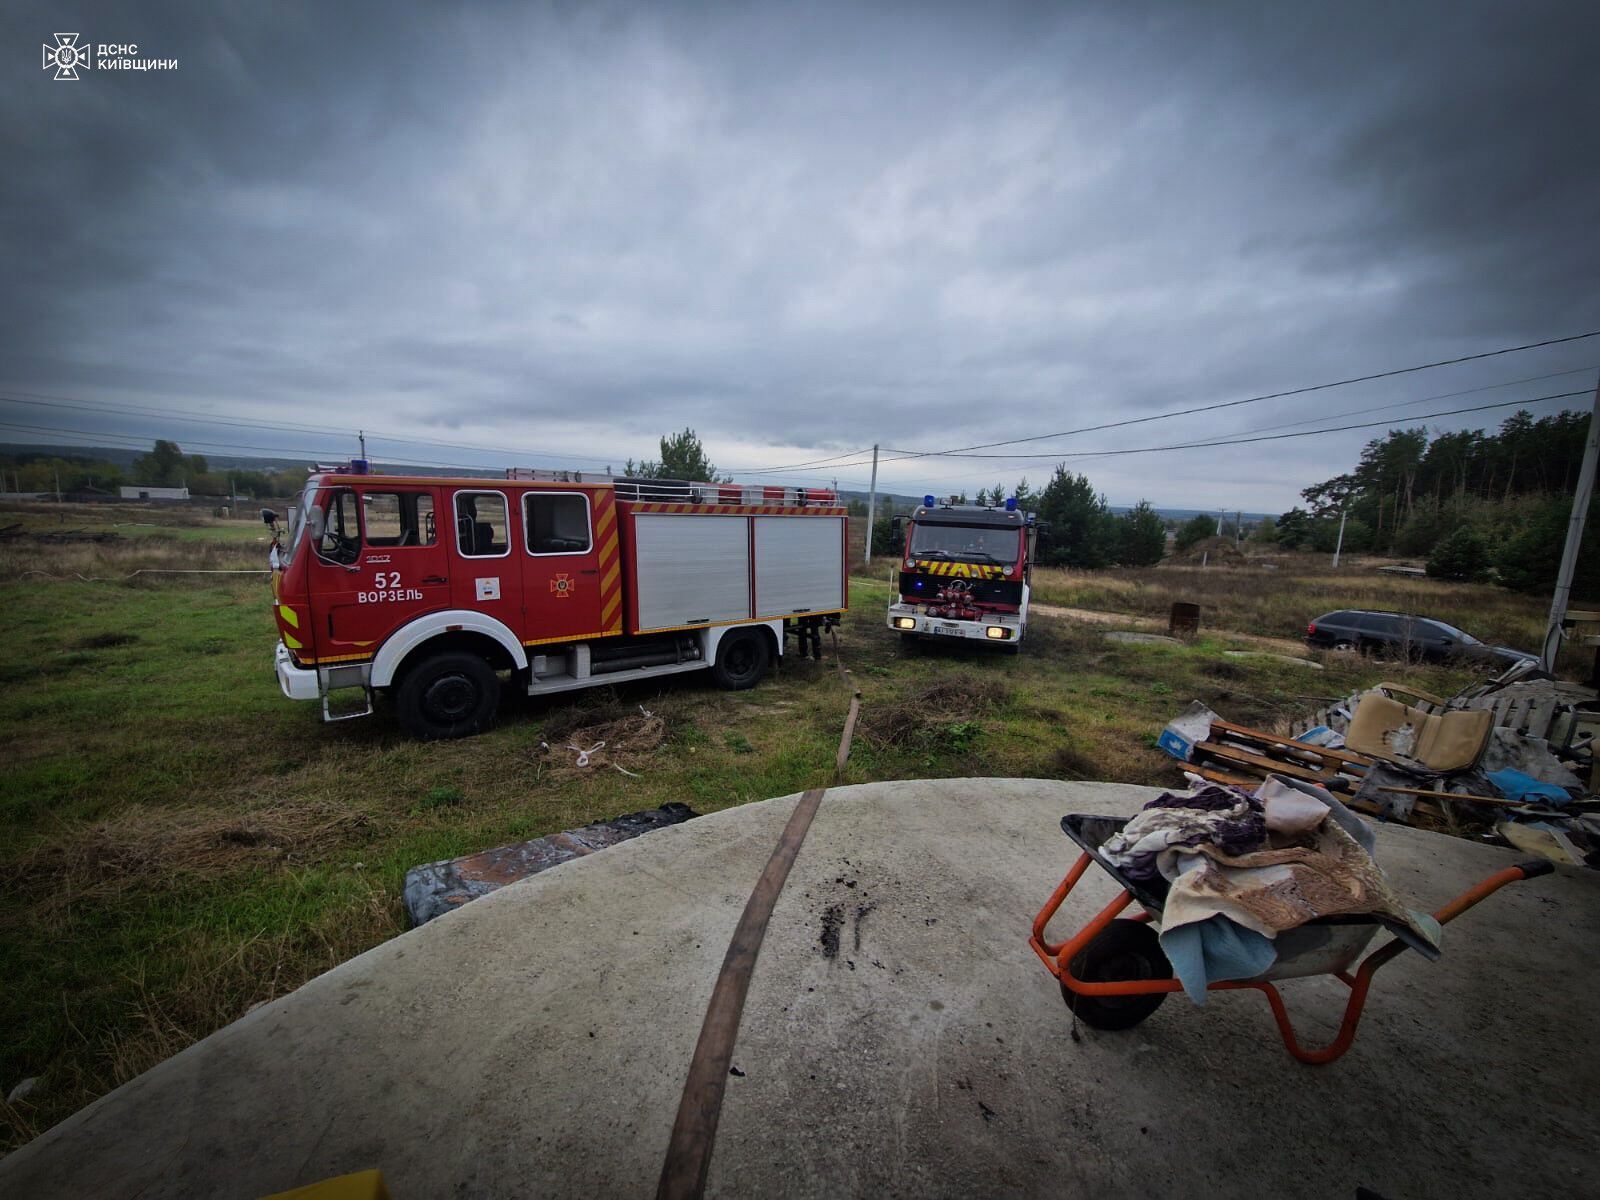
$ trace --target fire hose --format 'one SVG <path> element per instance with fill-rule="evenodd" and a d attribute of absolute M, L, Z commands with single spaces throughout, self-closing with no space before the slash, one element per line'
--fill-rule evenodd
<path fill-rule="evenodd" d="M 740 1021 L 751 978 L 769 919 L 827 789 L 815 788 L 802 793 L 744 908 L 719 971 L 689 1068 L 658 1186 L 658 1200 L 698 1197 L 703 1194 Z M 860 691 L 840 659 L 837 632 L 830 629 L 837 673 L 852 694 L 835 761 L 835 779 L 843 773 L 860 707 Z"/>

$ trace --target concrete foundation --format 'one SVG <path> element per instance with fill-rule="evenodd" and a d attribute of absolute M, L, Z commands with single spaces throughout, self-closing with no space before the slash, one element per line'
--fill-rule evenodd
<path fill-rule="evenodd" d="M 829 791 L 774 914 L 748 1000 L 708 1186 L 719 1195 L 1351 1196 L 1358 1184 L 1398 1198 L 1576 1194 L 1594 1188 L 1597 1055 L 1588 1039 L 1600 877 L 1574 869 L 1509 887 L 1447 928 L 1438 964 L 1407 954 L 1379 974 L 1353 1051 L 1331 1067 L 1302 1067 L 1284 1052 L 1263 1000 L 1255 994 L 1214 994 L 1203 1011 L 1176 996 L 1133 1032 L 1072 1034 L 1057 986 L 1025 944 L 1030 921 L 1074 855 L 1057 822 L 1065 811 L 1132 813 L 1152 791 L 1118 785 L 976 779 L 872 784 Z M 697 819 L 513 884 L 343 965 L 160 1065 L 0 1162 L 0 1195 L 248 1198 L 365 1167 L 381 1167 L 396 1198 L 652 1194 L 698 1028 L 731 930 L 794 802 L 790 796 Z M 1382 828 L 1378 855 L 1405 896 L 1430 909 L 1519 855 L 1405 828 Z M 1344 987 L 1319 979 L 1284 987 L 1307 1042 L 1330 1038 Z M 1103 874 L 1080 887 L 1057 925 L 1083 920 L 1112 893 Z"/>

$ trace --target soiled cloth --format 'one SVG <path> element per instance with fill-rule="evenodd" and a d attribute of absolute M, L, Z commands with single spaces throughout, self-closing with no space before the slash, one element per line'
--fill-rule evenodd
<path fill-rule="evenodd" d="M 1214 982 L 1255 978 L 1270 970 L 1277 961 L 1278 953 L 1274 940 L 1236 924 L 1220 913 L 1206 920 L 1161 930 L 1160 944 L 1189 999 L 1197 1006 L 1204 1006 L 1209 984 Z"/>
<path fill-rule="evenodd" d="M 1221 916 L 1269 938 L 1319 917 L 1368 913 L 1408 930 L 1437 955 L 1438 924 L 1407 909 L 1367 850 L 1373 836 L 1368 828 L 1324 790 L 1274 777 L 1262 787 L 1263 807 L 1319 801 L 1325 808 L 1324 819 L 1302 834 L 1273 834 L 1266 846 L 1240 854 L 1203 842 L 1185 854 L 1180 871 L 1172 880 L 1161 919 L 1164 930 Z M 1364 837 L 1359 842 L 1347 825 L 1352 823 Z"/>
<path fill-rule="evenodd" d="M 1229 853 L 1244 854 L 1263 846 L 1266 838 L 1265 806 L 1242 788 L 1207 783 L 1187 793 L 1165 793 L 1145 805 L 1122 829 L 1103 844 L 1099 852 L 1135 882 L 1153 882 L 1160 878 L 1172 879 L 1177 875 L 1174 865 L 1180 852 L 1209 844 Z"/>
<path fill-rule="evenodd" d="M 1273 775 L 1252 796 L 1236 788 L 1205 784 L 1187 795 L 1165 794 L 1149 804 L 1101 847 L 1101 854 L 1137 882 L 1169 881 L 1161 923 L 1161 944 L 1191 1000 L 1202 1005 L 1210 982 L 1256 978 L 1276 964 L 1275 936 L 1318 917 L 1370 913 L 1427 956 L 1437 957 L 1438 923 L 1407 909 L 1370 856 L 1376 840 L 1369 826 L 1323 788 Z"/>

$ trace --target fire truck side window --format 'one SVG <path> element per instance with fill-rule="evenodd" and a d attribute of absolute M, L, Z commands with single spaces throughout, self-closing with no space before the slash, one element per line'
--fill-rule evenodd
<path fill-rule="evenodd" d="M 372 547 L 411 547 L 433 545 L 436 539 L 432 495 L 425 493 L 371 493 L 363 495 L 365 544 Z"/>
<path fill-rule="evenodd" d="M 502 494 L 488 492 L 458 492 L 455 496 L 455 515 L 458 551 L 465 557 L 497 557 L 509 554 L 509 524 L 506 500 Z"/>
<path fill-rule="evenodd" d="M 322 534 L 316 545 L 316 551 L 321 558 L 343 565 L 350 565 L 356 562 L 360 553 L 360 532 L 357 499 L 354 492 L 343 490 L 333 494 L 327 511 Z"/>
<path fill-rule="evenodd" d="M 582 494 L 527 492 L 524 499 L 524 522 L 528 552 L 536 555 L 586 553 L 591 546 L 588 503 Z"/>

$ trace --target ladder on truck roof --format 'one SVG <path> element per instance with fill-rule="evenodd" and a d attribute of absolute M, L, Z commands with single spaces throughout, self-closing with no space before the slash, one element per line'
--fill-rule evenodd
<path fill-rule="evenodd" d="M 651 478 L 619 477 L 603 473 L 523 468 L 510 468 L 506 473 L 508 480 L 583 484 L 588 483 L 611 483 L 618 499 L 637 502 L 756 506 L 835 506 L 840 503 L 838 493 L 831 488 L 713 483 Z"/>

